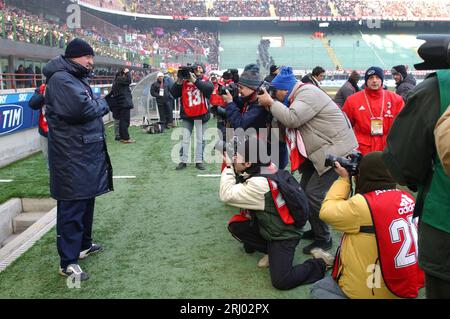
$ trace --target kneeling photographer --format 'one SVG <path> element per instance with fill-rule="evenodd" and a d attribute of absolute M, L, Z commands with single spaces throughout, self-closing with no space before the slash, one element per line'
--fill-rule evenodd
<path fill-rule="evenodd" d="M 328 157 L 326 165 L 335 167 L 335 171 L 340 177 L 332 186 L 327 194 L 320 211 L 320 218 L 335 229 L 344 233 L 340 246 L 337 252 L 332 275 L 314 284 L 311 288 L 312 297 L 322 299 L 362 298 L 366 299 L 415 298 L 424 282 L 424 275 L 417 262 L 417 223 L 413 221 L 414 199 L 409 193 L 396 189 L 396 184 L 382 161 L 381 152 L 373 152 L 363 156 L 358 167 L 358 155 L 350 159 Z M 348 198 L 351 191 L 351 176 L 355 176 L 356 184 L 356 195 Z"/>
<path fill-rule="evenodd" d="M 320 250 L 314 252 L 316 258 L 309 259 L 302 264 L 292 266 L 295 250 L 302 235 L 302 225 L 307 219 L 307 215 L 309 211 L 306 196 L 297 183 L 295 189 L 282 188 L 288 180 L 281 180 L 284 175 L 292 183 L 288 176 L 293 179 L 289 172 L 283 171 L 277 171 L 275 166 L 271 165 L 269 155 L 266 160 L 262 160 L 261 154 L 267 154 L 266 149 L 267 143 L 254 137 L 248 137 L 243 140 L 235 141 L 231 148 L 228 143 L 226 152 L 233 160 L 227 159 L 227 166 L 222 173 L 220 185 L 220 200 L 229 205 L 240 208 L 241 212 L 229 221 L 228 229 L 235 238 L 244 244 L 244 249 L 248 254 L 257 251 L 267 254 L 258 263 L 258 267 L 269 267 L 272 284 L 276 288 L 282 290 L 292 289 L 302 284 L 312 283 L 324 277 L 327 266 L 332 265 L 333 260 L 332 256 Z M 287 195 L 282 197 L 282 193 Z"/>

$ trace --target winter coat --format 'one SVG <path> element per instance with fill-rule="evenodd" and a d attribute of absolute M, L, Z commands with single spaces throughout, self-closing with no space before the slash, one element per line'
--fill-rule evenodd
<path fill-rule="evenodd" d="M 308 158 L 313 164 L 319 175 L 322 175 L 331 168 L 325 166 L 326 155 L 347 156 L 358 147 L 356 138 L 349 122 L 342 110 L 337 106 L 325 92 L 313 85 L 308 84 L 301 87 L 302 83 L 298 82 L 294 87 L 289 97 L 292 102 L 288 109 L 282 102 L 274 101 L 270 108 L 272 115 L 287 128 L 296 128 L 300 131 L 306 150 Z"/>
<path fill-rule="evenodd" d="M 131 77 L 128 72 L 128 74 L 126 75 L 120 76 L 115 79 L 111 90 L 112 96 L 122 95 L 124 98 L 124 102 L 119 105 L 115 105 L 111 108 L 124 109 L 131 109 L 135 106 L 133 106 L 133 101 L 130 87 L 131 81 Z"/>
<path fill-rule="evenodd" d="M 338 106 L 342 108 L 344 104 L 348 97 L 352 95 L 358 91 L 356 89 L 348 80 L 338 91 L 334 99 L 334 101 Z"/>
<path fill-rule="evenodd" d="M 155 81 L 152 85 L 151 87 L 151 91 L 150 91 L 152 96 L 155 97 L 158 105 L 163 105 L 167 103 L 173 99 L 172 95 L 170 94 L 170 90 L 173 84 L 173 82 L 167 78 L 164 78 L 163 81 L 164 96 L 160 96 L 160 92 L 161 84 L 159 81 Z"/>
<path fill-rule="evenodd" d="M 112 168 L 106 146 L 103 116 L 109 112 L 108 105 L 104 99 L 95 98 L 88 82 L 89 70 L 61 56 L 50 61 L 43 70 L 48 82 L 45 99 L 46 105 L 46 115 L 49 128 L 49 151 L 50 191 L 53 198 L 57 200 L 77 200 L 90 199 L 113 190 L 112 179 Z"/>
<path fill-rule="evenodd" d="M 244 106 L 244 103 L 240 97 L 237 101 L 238 103 L 237 105 L 234 101 L 229 103 L 225 108 L 227 113 L 227 119 L 230 123 L 232 128 L 236 129 L 239 128 L 246 130 L 249 128 L 256 128 L 254 129 L 266 128 L 270 122 L 270 113 L 266 111 L 266 109 L 258 104 L 257 100 L 254 102 Z"/>
<path fill-rule="evenodd" d="M 303 233 L 302 228 L 298 228 L 293 225 L 288 225 L 283 222 L 277 210 L 272 196 L 267 178 L 261 176 L 248 178 L 242 183 L 236 183 L 236 177 L 232 168 L 225 168 L 222 173 L 220 184 L 220 200 L 229 205 L 252 212 L 255 219 L 258 224 L 260 233 L 263 238 L 268 241 L 275 240 L 284 240 L 299 239 Z"/>
<path fill-rule="evenodd" d="M 197 78 L 195 85 L 200 91 L 206 99 L 209 99 L 214 90 L 214 86 L 212 82 L 208 80 L 204 80 Z M 187 117 L 184 111 L 184 107 L 181 102 L 180 114 L 180 118 L 184 120 L 189 120 L 193 121 L 199 119 L 201 119 L 203 123 L 208 121 L 210 118 L 210 113 L 209 111 L 202 115 L 197 117 Z M 175 99 L 181 98 L 183 85 L 184 84 L 174 83 L 170 90 L 170 92 Z"/>
<path fill-rule="evenodd" d="M 352 125 L 359 144 L 359 150 L 363 155 L 375 151 L 383 151 L 385 147 L 388 134 L 394 120 L 397 115 L 402 109 L 404 105 L 403 99 L 398 95 L 390 91 L 381 89 L 374 91 L 367 88 L 348 97 L 342 109 L 347 115 Z M 383 122 L 383 135 L 371 135 L 371 114 L 370 109 L 374 117 L 382 116 Z M 385 103 L 382 115 L 382 97 L 384 91 L 385 97 Z M 370 104 L 370 107 L 366 104 L 365 93 Z"/>
<path fill-rule="evenodd" d="M 320 83 L 314 78 L 312 74 L 308 74 L 304 76 L 301 80 L 301 82 L 306 83 L 304 84 L 308 83 L 312 84 L 318 87 L 320 87 Z"/>
<path fill-rule="evenodd" d="M 409 93 L 416 85 L 416 79 L 412 76 L 414 75 L 409 74 L 403 81 L 396 85 L 396 94 L 400 95 L 403 99 L 406 104 L 406 102 Z"/>

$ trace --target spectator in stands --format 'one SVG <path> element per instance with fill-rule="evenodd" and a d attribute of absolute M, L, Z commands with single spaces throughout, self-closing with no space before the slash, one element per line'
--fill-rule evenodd
<path fill-rule="evenodd" d="M 347 115 L 352 125 L 359 144 L 359 151 L 364 155 L 374 151 L 380 151 L 384 150 L 386 144 L 386 140 L 391 126 L 396 116 L 402 109 L 404 105 L 403 99 L 398 95 L 388 90 L 383 90 L 384 76 L 384 71 L 378 67 L 370 67 L 365 74 L 365 89 L 348 97 L 342 109 Z"/>
<path fill-rule="evenodd" d="M 270 83 L 276 76 L 279 72 L 279 67 L 275 65 L 271 65 L 270 68 L 270 74 L 265 77 L 264 81 L 268 82 Z"/>
<path fill-rule="evenodd" d="M 151 95 L 156 98 L 160 120 L 161 124 L 168 129 L 173 125 L 173 111 L 171 106 L 172 102 L 172 97 L 170 93 L 170 90 L 173 84 L 169 78 L 164 76 L 163 72 L 157 72 L 157 80 L 152 84 L 151 89 Z"/>
<path fill-rule="evenodd" d="M 107 100 L 113 113 L 114 120 L 119 121 L 119 134 L 116 133 L 116 141 L 119 137 L 119 141 L 124 144 L 130 144 L 137 142 L 133 139 L 131 139 L 129 134 L 130 118 L 131 109 L 134 108 L 130 86 L 131 82 L 131 75 L 128 68 L 123 68 L 116 74 L 114 82 Z"/>
<path fill-rule="evenodd" d="M 314 86 L 297 81 L 291 67 L 282 67 L 279 73 L 272 82 L 276 101 L 266 92 L 258 97 L 259 103 L 268 109 L 275 118 L 288 129 L 288 146 L 291 151 L 291 171 L 298 170 L 302 174 L 301 185 L 308 197 L 311 213 L 310 222 L 312 230 L 304 233 L 302 238 L 309 239 L 314 239 L 314 242 L 303 249 L 304 254 L 310 254 L 312 249 L 317 248 L 328 250 L 332 248 L 332 241 L 329 226 L 318 218 L 321 205 L 327 191 L 338 176 L 331 168 L 325 166 L 325 156 L 331 153 L 338 156 L 348 156 L 358 145 L 354 134 L 346 118 L 341 111 L 326 93 Z"/>
<path fill-rule="evenodd" d="M 324 277 L 327 266 L 331 266 L 333 262 L 333 256 L 322 251 L 314 252 L 314 258 L 308 259 L 304 263 L 293 266 L 294 253 L 302 234 L 302 228 L 297 227 L 291 222 L 286 222 L 287 214 L 291 218 L 290 212 L 282 211 L 273 199 L 282 197 L 280 193 L 275 193 L 266 177 L 257 176 L 262 170 L 275 172 L 277 168 L 261 159 L 268 152 L 265 148 L 266 142 L 257 138 L 248 138 L 240 145 L 236 145 L 234 154 L 230 154 L 231 159 L 226 160 L 227 166 L 222 173 L 220 183 L 220 198 L 224 203 L 239 208 L 241 212 L 231 218 L 228 224 L 228 228 L 233 237 L 243 243 L 245 252 L 251 254 L 256 251 L 266 254 L 258 263 L 258 267 L 269 267 L 272 284 L 276 289 L 285 290 L 294 288 L 302 284 L 312 283 Z M 308 204 L 304 195 L 303 198 L 298 198 L 298 203 L 304 207 Z"/>
<path fill-rule="evenodd" d="M 34 86 L 33 83 L 34 81 L 35 83 L 33 68 L 34 67 L 30 64 L 25 70 L 25 74 L 27 74 L 25 83 L 26 87 L 25 85 L 26 88 L 30 88 Z"/>
<path fill-rule="evenodd" d="M 64 55 L 51 60 L 44 68 L 44 74 L 48 82 L 45 98 L 46 108 L 46 116 L 48 123 L 50 186 L 51 196 L 57 200 L 57 223 L 56 227 L 58 252 L 61 260 L 59 273 L 64 276 L 74 276 L 82 281 L 90 277 L 78 264 L 78 260 L 86 257 L 101 250 L 101 246 L 92 242 L 92 226 L 95 201 L 95 197 L 113 190 L 112 177 L 112 167 L 106 147 L 103 118 L 109 111 L 107 101 L 95 97 L 89 84 L 88 80 L 93 68 L 94 52 L 91 46 L 81 39 L 75 39 L 68 44 Z"/>
<path fill-rule="evenodd" d="M 408 242 L 409 237 L 405 236 L 394 243 L 391 239 L 391 228 L 395 221 L 409 225 L 407 232 L 413 232 L 413 238 L 417 238 L 417 226 L 412 220 L 415 199 L 408 192 L 396 190 L 396 184 L 387 170 L 381 158 L 381 152 L 372 152 L 362 158 L 359 168 L 359 173 L 356 180 L 356 194 L 348 199 L 352 187 L 351 178 L 348 171 L 337 162 L 335 170 L 340 177 L 332 186 L 328 192 L 320 210 L 320 218 L 339 231 L 344 233 L 344 238 L 338 251 L 332 275 L 314 284 L 311 288 L 311 294 L 314 298 L 323 299 L 392 299 L 400 297 L 411 298 L 417 297 L 418 290 L 423 287 L 424 279 L 423 271 L 419 269 L 417 258 L 417 245 L 415 241 L 410 242 L 408 262 L 404 260 L 398 268 L 392 259 L 392 253 Z M 368 284 L 369 268 L 372 274 L 374 281 Z"/>
<path fill-rule="evenodd" d="M 359 73 L 353 70 L 349 77 L 347 82 L 339 89 L 334 99 L 334 102 L 342 108 L 347 98 L 355 93 L 360 91 L 358 84 L 360 77 Z"/>
<path fill-rule="evenodd" d="M 310 83 L 320 88 L 320 84 L 322 80 L 323 81 L 325 77 L 325 69 L 319 66 L 318 66 L 313 69 L 312 73 L 308 74 L 303 77 L 301 81 L 304 83 Z"/>
<path fill-rule="evenodd" d="M 195 73 L 190 72 L 189 79 L 185 79 L 178 73 L 177 80 L 169 91 L 174 98 L 181 98 L 180 116 L 183 122 L 184 131 L 183 136 L 182 148 L 180 152 L 180 162 L 176 169 L 181 170 L 187 167 L 190 139 L 195 125 L 196 132 L 196 151 L 195 158 L 196 168 L 203 171 L 205 168 L 203 164 L 204 136 L 210 116 L 208 101 L 214 89 L 213 85 L 205 76 L 205 66 L 196 62 L 193 66 Z"/>
<path fill-rule="evenodd" d="M 387 146 L 383 153 L 383 160 L 390 173 L 399 184 L 404 185 L 415 191 L 419 191 L 414 213 L 414 217 L 420 217 L 419 224 L 419 266 L 425 271 L 426 297 L 442 299 L 450 298 L 450 236 L 450 177 L 446 176 L 442 163 L 436 153 L 436 142 L 434 132 L 438 121 L 448 109 L 450 102 L 450 70 L 443 70 L 431 74 L 411 91 L 406 106 L 397 117 L 392 127 L 387 140 Z M 449 146 L 449 140 L 441 140 L 438 133 L 438 141 L 443 142 Z"/>
<path fill-rule="evenodd" d="M 25 70 L 24 66 L 21 64 L 15 72 L 16 74 L 15 78 L 16 80 L 16 88 L 24 88 L 26 87 L 26 83 L 25 78 L 26 80 Z"/>
<path fill-rule="evenodd" d="M 406 103 L 407 97 L 409 93 L 416 85 L 416 80 L 412 74 L 408 74 L 405 66 L 403 65 L 396 65 L 398 66 L 394 66 L 391 72 L 393 76 L 396 83 L 396 93 L 402 97 L 405 103 Z"/>
<path fill-rule="evenodd" d="M 36 87 L 40 87 L 42 83 L 42 72 L 40 67 L 38 66 L 35 67 L 36 83 Z"/>

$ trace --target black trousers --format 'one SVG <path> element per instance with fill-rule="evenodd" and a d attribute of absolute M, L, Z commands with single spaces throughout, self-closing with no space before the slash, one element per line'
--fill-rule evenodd
<path fill-rule="evenodd" d="M 428 273 L 425 273 L 426 298 L 429 299 L 450 299 L 450 282 L 433 276 Z"/>
<path fill-rule="evenodd" d="M 166 127 L 170 124 L 174 123 L 173 122 L 173 113 L 172 102 L 170 101 L 166 101 L 168 102 L 160 103 L 158 105 L 158 110 L 160 118 L 160 122 Z"/>
<path fill-rule="evenodd" d="M 119 120 L 119 135 L 121 140 L 127 140 L 130 138 L 128 129 L 130 125 L 130 119 L 131 109 L 119 108 L 121 109 L 113 109 L 113 118 L 117 120 Z"/>
<path fill-rule="evenodd" d="M 57 233 L 57 248 L 60 258 L 60 264 L 62 268 L 64 268 L 71 264 L 77 264 L 79 255 L 80 252 L 91 247 L 92 243 L 92 231 L 93 217 L 95 202 L 95 198 L 90 198 L 92 199 L 68 201 L 57 201 L 57 223 L 56 227 Z"/>
<path fill-rule="evenodd" d="M 245 249 L 253 249 L 269 255 L 269 266 L 272 285 L 276 288 L 282 290 L 286 290 L 294 288 L 302 284 L 307 284 L 316 282 L 324 277 L 326 269 L 326 263 L 321 259 L 310 259 L 301 264 L 293 266 L 293 262 L 296 248 L 300 239 L 267 241 L 259 234 L 259 228 L 256 222 L 252 221 L 247 221 L 243 222 L 233 222 L 229 224 L 228 228 L 232 235 L 238 240 L 244 243 Z"/>

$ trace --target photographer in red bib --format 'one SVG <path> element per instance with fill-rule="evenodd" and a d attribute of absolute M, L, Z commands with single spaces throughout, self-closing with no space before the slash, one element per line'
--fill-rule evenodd
<path fill-rule="evenodd" d="M 418 264 L 418 246 L 417 219 L 413 219 L 415 200 L 409 193 L 396 189 L 396 183 L 389 173 L 381 158 L 382 152 L 372 152 L 362 157 L 359 168 L 351 171 L 341 166 L 339 162 L 334 162 L 335 171 L 341 176 L 329 190 L 320 211 L 320 218 L 335 229 L 344 233 L 337 251 L 332 275 L 317 282 L 311 287 L 312 298 L 325 299 L 372 299 L 417 298 L 418 290 L 424 286 L 424 274 Z M 356 186 L 355 195 L 349 198 L 352 189 L 350 175 L 355 175 Z"/>
<path fill-rule="evenodd" d="M 402 97 L 393 92 L 383 89 L 384 77 L 384 73 L 382 69 L 378 67 L 370 67 L 365 74 L 365 89 L 348 97 L 342 109 L 347 115 L 353 127 L 359 146 L 359 151 L 364 155 L 374 151 L 383 151 L 386 144 L 386 139 L 393 121 L 404 105 Z"/>
<path fill-rule="evenodd" d="M 175 99 L 181 98 L 181 103 L 180 116 L 183 122 L 184 131 L 183 136 L 182 147 L 180 151 L 180 162 L 175 170 L 181 170 L 187 168 L 188 158 L 188 153 L 192 132 L 195 125 L 196 133 L 196 151 L 195 158 L 196 168 L 203 171 L 205 168 L 203 164 L 204 136 L 210 116 L 208 100 L 213 92 L 214 86 L 205 75 L 205 68 L 202 64 L 196 63 L 194 65 L 186 67 L 181 67 L 177 75 L 177 82 L 170 88 L 170 92 Z"/>

